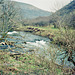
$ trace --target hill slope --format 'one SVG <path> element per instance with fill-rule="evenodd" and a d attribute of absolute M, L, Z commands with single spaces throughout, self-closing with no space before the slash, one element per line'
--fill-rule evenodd
<path fill-rule="evenodd" d="M 21 16 L 25 19 L 29 19 L 36 18 L 40 16 L 42 17 L 43 16 L 49 16 L 51 13 L 47 11 L 42 10 L 29 4 L 19 2 L 15 2 L 16 8 L 16 10 L 19 6 L 19 10 L 21 14 Z"/>
<path fill-rule="evenodd" d="M 51 24 L 51 25 L 53 24 L 54 25 L 55 24 L 56 26 L 55 27 L 57 26 L 57 27 L 59 27 L 59 21 L 61 26 L 62 25 L 62 26 L 69 26 L 69 27 L 72 27 L 75 28 L 75 22 L 74 19 L 75 19 L 75 1 L 73 1 L 67 5 L 62 8 L 61 9 L 51 15 L 46 17 L 39 17 L 35 19 L 32 19 L 32 20 L 28 21 L 29 25 L 37 25 L 37 24 L 41 24 L 43 27 L 45 23 L 45 26 Z M 42 23 L 44 23 L 43 25 Z M 32 24 L 29 24 L 32 23 Z M 29 22 L 31 22 L 29 23 Z M 41 22 L 43 22 L 41 23 Z"/>
<path fill-rule="evenodd" d="M 75 1 L 72 1 L 72 2 L 65 6 L 61 9 L 56 12 L 57 13 L 62 16 L 65 14 L 69 14 L 71 12 L 75 11 Z"/>
<path fill-rule="evenodd" d="M 51 23 L 58 26 L 59 28 L 59 25 L 63 26 L 66 26 L 75 28 L 75 1 L 73 1 L 67 5 L 53 14 L 50 16 L 50 23 Z M 60 23 L 60 24 L 59 24 L 59 23 Z"/>

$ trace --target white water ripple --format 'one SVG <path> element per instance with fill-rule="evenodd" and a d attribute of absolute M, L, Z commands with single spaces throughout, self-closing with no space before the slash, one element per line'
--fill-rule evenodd
<path fill-rule="evenodd" d="M 15 31 L 14 31 L 13 32 L 9 32 L 6 34 L 10 34 L 19 33 Z"/>

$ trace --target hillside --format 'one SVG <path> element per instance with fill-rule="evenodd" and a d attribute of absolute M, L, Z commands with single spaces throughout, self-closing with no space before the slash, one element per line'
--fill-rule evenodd
<path fill-rule="evenodd" d="M 57 13 L 59 13 L 57 14 L 63 16 L 65 14 L 70 14 L 68 13 L 75 11 L 75 1 L 72 1 L 72 2 L 65 6 L 61 9 L 56 12 Z"/>
<path fill-rule="evenodd" d="M 46 26 L 50 24 L 53 25 L 51 24 L 55 25 L 56 28 L 56 26 L 59 27 L 59 23 L 60 21 L 60 25 L 65 26 L 73 27 L 74 29 L 75 25 L 75 20 L 74 22 L 75 14 L 75 1 L 72 1 L 72 2 L 62 8 L 56 12 L 49 16 L 43 17 L 39 17 L 35 19 L 30 20 L 26 22 L 24 22 L 28 25 L 40 25 L 40 23 L 42 27 L 43 26 L 45 25 Z"/>
<path fill-rule="evenodd" d="M 38 18 L 36 17 L 42 16 L 40 17 L 45 16 L 49 16 L 51 13 L 47 11 L 42 10 L 36 7 L 29 4 L 19 2 L 15 2 L 16 8 L 17 9 L 18 8 L 22 17 L 22 18 L 27 19 Z"/>
<path fill-rule="evenodd" d="M 72 2 L 62 8 L 56 12 L 51 15 L 50 18 L 50 23 L 54 24 L 56 26 L 54 27 L 59 27 L 59 25 L 64 26 L 66 26 L 70 27 L 75 28 L 75 20 L 74 22 L 75 16 L 75 1 L 72 1 Z M 60 23 L 61 24 L 59 24 L 59 23 Z"/>

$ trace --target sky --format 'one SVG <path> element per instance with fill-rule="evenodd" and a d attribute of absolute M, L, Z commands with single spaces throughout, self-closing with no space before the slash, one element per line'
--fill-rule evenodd
<path fill-rule="evenodd" d="M 71 3 L 69 2 L 73 0 L 13 0 L 16 1 L 25 3 L 30 4 L 39 8 L 47 11 L 54 12 L 59 9 L 61 8 L 69 3 Z"/>

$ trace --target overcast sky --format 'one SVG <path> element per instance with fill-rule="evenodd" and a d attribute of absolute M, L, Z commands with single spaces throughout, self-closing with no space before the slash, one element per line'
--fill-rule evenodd
<path fill-rule="evenodd" d="M 39 8 L 44 10 L 49 11 L 51 12 L 52 11 L 53 12 L 54 11 L 61 8 L 61 7 L 66 5 L 71 1 L 73 0 L 13 0 L 16 1 L 27 3 L 35 6 Z"/>

